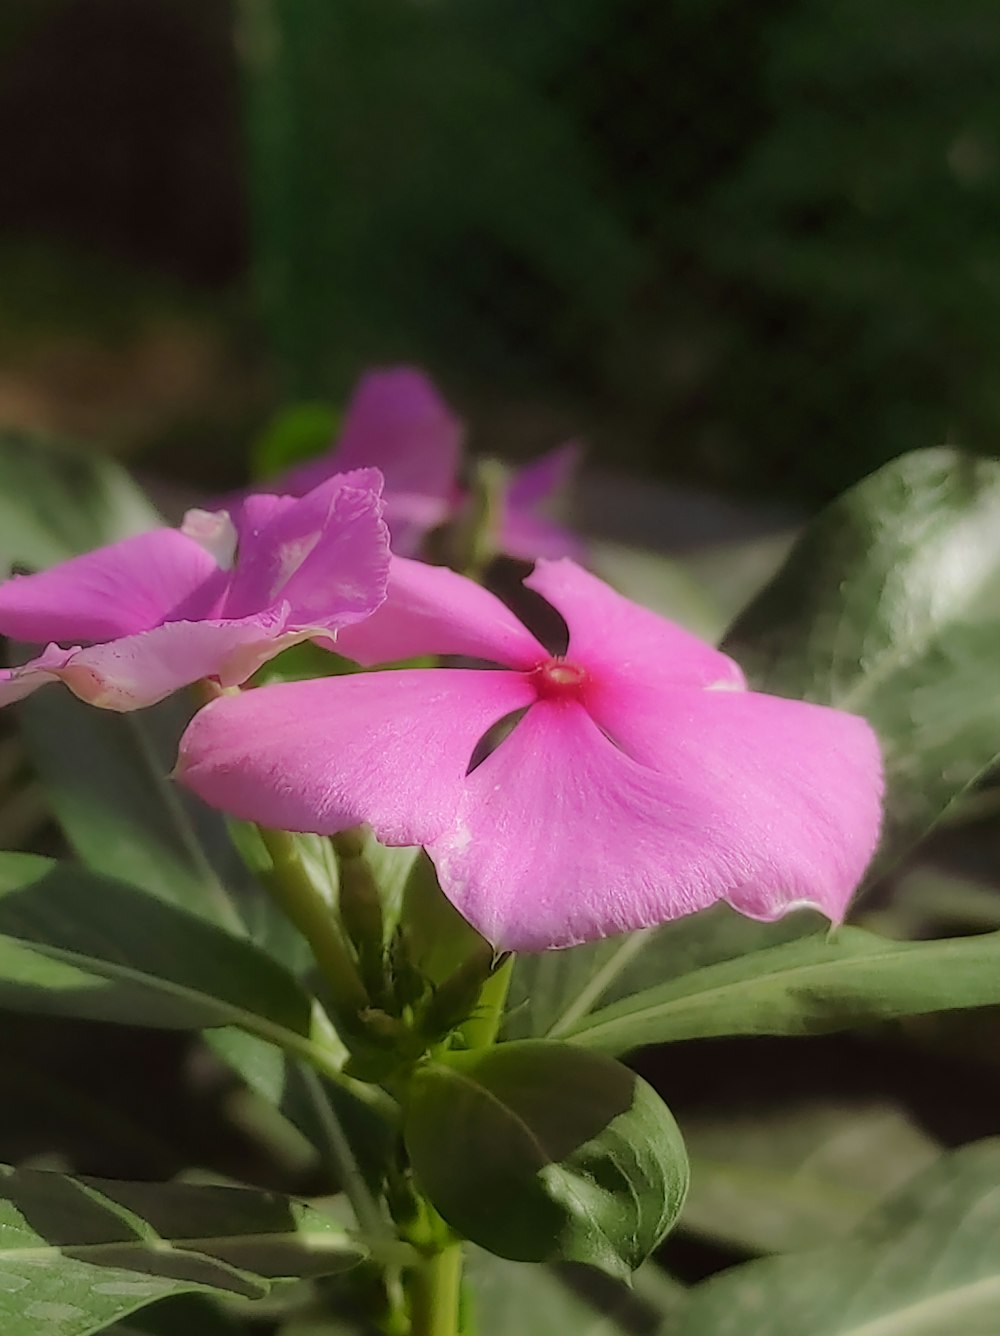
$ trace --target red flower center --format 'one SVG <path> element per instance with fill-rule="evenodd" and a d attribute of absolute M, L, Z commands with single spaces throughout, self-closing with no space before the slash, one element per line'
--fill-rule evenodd
<path fill-rule="evenodd" d="M 538 666 L 531 675 L 540 699 L 563 699 L 576 697 L 587 678 L 587 671 L 578 665 L 556 658 Z"/>

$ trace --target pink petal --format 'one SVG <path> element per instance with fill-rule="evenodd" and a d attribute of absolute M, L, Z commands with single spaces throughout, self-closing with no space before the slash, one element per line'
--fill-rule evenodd
<path fill-rule="evenodd" d="M 568 529 L 554 520 L 526 511 L 516 511 L 509 506 L 501 521 L 497 544 L 500 551 L 508 555 L 526 561 L 567 557 L 580 561 L 585 557 L 586 547 L 582 540 Z"/>
<path fill-rule="evenodd" d="M 570 630 L 567 659 L 605 677 L 615 677 L 626 691 L 631 684 L 655 686 L 683 685 L 742 689 L 746 684 L 738 664 L 692 633 L 619 595 L 602 581 L 568 559 L 552 562 L 541 560 L 524 584 L 542 595 L 562 614 Z"/>
<path fill-rule="evenodd" d="M 11 704 L 31 694 L 40 687 L 58 680 L 58 670 L 64 667 L 78 650 L 63 649 L 54 644 L 49 644 L 41 655 L 25 664 L 12 669 L 0 670 L 0 706 Z"/>
<path fill-rule="evenodd" d="M 371 371 L 361 379 L 349 403 L 335 457 L 339 471 L 371 466 L 379 467 L 385 476 L 386 492 L 419 494 L 444 499 L 450 497 L 458 470 L 464 429 L 428 377 L 416 368 L 402 366 Z"/>
<path fill-rule="evenodd" d="M 804 705 L 785 719 L 766 697 L 678 690 L 659 702 L 661 752 L 656 772 L 615 747 L 579 704 L 540 701 L 467 781 L 466 796 L 454 826 L 428 848 L 447 896 L 490 942 L 509 949 L 538 950 L 568 945 L 670 920 L 724 898 L 751 917 L 774 918 L 797 906 L 810 905 L 838 920 L 873 850 L 878 828 L 879 766 L 877 748 L 863 723 L 827 718 L 832 712 Z"/>
<path fill-rule="evenodd" d="M 772 920 L 798 905 L 811 905 L 838 923 L 870 860 L 879 838 L 883 781 L 879 742 L 865 720 L 838 710 L 751 692 L 637 689 L 622 691 L 610 685 L 594 687 L 587 695 L 587 707 L 599 728 L 634 760 L 656 771 L 673 790 L 684 791 L 708 813 L 718 809 L 704 824 L 706 842 L 724 840 L 740 853 L 742 875 L 721 892 L 734 907 L 751 917 Z"/>
<path fill-rule="evenodd" d="M 217 678 L 225 685 L 238 685 L 258 669 L 262 663 L 304 635 L 286 630 L 287 611 L 269 612 L 239 621 L 172 622 L 141 633 L 73 652 L 54 675 L 86 703 L 121 713 L 154 704 L 179 689 L 205 678 Z"/>
<path fill-rule="evenodd" d="M 497 948 L 527 951 L 564 947 L 660 922 L 692 912 L 714 902 L 734 879 L 725 850 L 715 850 L 702 828 L 715 813 L 689 801 L 686 790 L 668 793 L 661 778 L 614 748 L 578 704 L 541 701 L 531 707 L 509 737 L 468 777 L 456 822 L 428 847 L 445 894 L 466 918 Z"/>
<path fill-rule="evenodd" d="M 339 633 L 337 651 L 365 666 L 427 655 L 459 655 L 500 663 L 511 668 L 532 668 L 550 655 L 502 602 L 475 582 L 445 568 L 395 556 L 391 558 L 386 600 L 370 618 Z"/>
<path fill-rule="evenodd" d="M 211 615 L 213 598 L 218 592 L 219 569 L 215 561 L 196 541 L 173 529 L 163 528 L 137 535 L 74 558 L 37 574 L 13 577 L 0 586 L 0 634 L 24 641 L 99 641 L 148 629 L 183 608 L 190 615 Z"/>
<path fill-rule="evenodd" d="M 383 598 L 389 563 L 387 530 L 381 516 L 381 476 L 375 469 L 335 476 L 300 499 L 249 497 L 240 520 L 240 550 L 223 611 L 228 617 L 243 618 L 285 603 L 289 608 L 289 625 L 334 630 L 369 615 Z"/>
<path fill-rule="evenodd" d="M 514 510 L 531 509 L 547 501 L 568 487 L 579 464 L 581 451 L 578 442 L 569 442 L 544 454 L 513 473 L 507 489 L 507 499 L 509 507 Z"/>
<path fill-rule="evenodd" d="M 215 701 L 196 716 L 181 740 L 177 776 L 207 802 L 241 818 L 288 830 L 330 833 L 367 821 L 386 844 L 419 844 L 436 837 L 454 818 L 472 754 L 481 736 L 501 717 L 529 703 L 534 693 L 519 675 L 501 672 L 456 669 L 395 671 L 274 685 Z"/>

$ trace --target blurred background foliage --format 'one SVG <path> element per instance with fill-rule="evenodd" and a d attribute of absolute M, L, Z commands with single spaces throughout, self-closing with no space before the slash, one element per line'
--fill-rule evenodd
<path fill-rule="evenodd" d="M 341 400 L 361 367 L 400 359 L 427 364 L 473 424 L 479 448 L 523 456 L 571 431 L 588 437 L 596 463 L 747 497 L 778 496 L 810 508 L 896 453 L 947 440 L 990 454 L 1000 419 L 1000 12 L 992 0 L 757 0 L 549 0 L 533 6 L 471 0 L 7 0 L 0 14 L 0 122 L 4 132 L 5 200 L 0 217 L 0 419 L 66 431 L 145 456 L 159 472 L 211 485 L 239 475 L 255 428 L 283 402 Z"/>

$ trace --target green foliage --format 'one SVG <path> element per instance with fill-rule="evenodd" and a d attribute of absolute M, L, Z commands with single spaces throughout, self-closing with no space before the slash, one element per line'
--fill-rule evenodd
<path fill-rule="evenodd" d="M 987 1336 L 995 1330 L 1000 1292 L 1000 1141 L 976 1143 L 945 1157 L 871 1216 L 851 1238 L 817 1250 L 764 1260 L 736 1268 L 695 1288 L 677 1329 L 677 1336 L 741 1336 L 751 1330 L 758 1336 L 861 1336 Z"/>
<path fill-rule="evenodd" d="M 603 1052 L 621 1053 L 646 1044 L 738 1034 L 802 1035 L 855 1027 L 897 1017 L 1000 1004 L 1000 933 L 960 939 L 910 943 L 892 942 L 859 929 L 840 928 L 828 936 L 814 936 L 758 951 L 686 974 L 590 1013 L 564 1033 L 566 1039 Z"/>
<path fill-rule="evenodd" d="M 814 1247 L 847 1235 L 875 1206 L 935 1160 L 940 1150 L 906 1115 L 903 1109 L 889 1102 L 842 1098 L 801 1100 L 743 1109 L 729 1105 L 711 1114 L 693 1114 L 681 1120 L 691 1162 L 692 1181 L 681 1222 L 682 1228 L 748 1253 L 789 1252 Z"/>
<path fill-rule="evenodd" d="M 15 1010 L 169 1028 L 237 1025 L 269 1039 L 301 1040 L 310 1034 L 310 1001 L 291 975 L 252 944 L 131 886 L 32 855 L 4 854 L 0 856 L 0 1004 Z"/>
<path fill-rule="evenodd" d="M 523 1261 L 587 1261 L 614 1276 L 625 1277 L 644 1260 L 675 1221 L 686 1193 L 688 1174 L 683 1142 L 670 1114 L 653 1090 L 625 1067 L 563 1045 L 524 1041 L 430 1062 L 415 1073 L 405 1114 L 404 1132 L 417 1179 L 447 1222 L 468 1238 L 500 1256 Z"/>
<path fill-rule="evenodd" d="M 359 1263 L 367 1253 L 334 1218 L 300 1201 L 254 1190 L 188 1185 L 111 1182 L 22 1169 L 0 1169 L 0 1319 L 8 1336 L 35 1336 L 42 1330 L 58 1331 L 61 1336 L 87 1336 L 130 1312 L 165 1297 L 189 1291 L 215 1292 L 252 1299 L 267 1295 L 276 1281 L 334 1273 Z"/>
<path fill-rule="evenodd" d="M 25 434 L 9 431 L 0 435 L 0 564 L 6 573 L 14 564 L 34 569 L 45 567 L 99 545 L 156 526 L 160 518 L 120 468 L 112 462 Z"/>

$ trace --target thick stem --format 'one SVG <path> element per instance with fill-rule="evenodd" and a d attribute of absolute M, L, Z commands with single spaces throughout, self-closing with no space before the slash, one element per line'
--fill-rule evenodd
<path fill-rule="evenodd" d="M 312 880 L 303 864 L 293 837 L 287 833 L 260 827 L 260 835 L 273 863 L 272 890 L 282 909 L 308 942 L 329 990 L 337 1011 L 347 1016 L 356 1016 L 371 1004 L 359 975 L 356 964 L 342 935 L 332 909 Z"/>
<path fill-rule="evenodd" d="M 462 1244 L 454 1243 L 427 1258 L 408 1273 L 408 1287 L 410 1299 L 411 1336 L 459 1336 L 461 1284 L 463 1259 Z"/>

